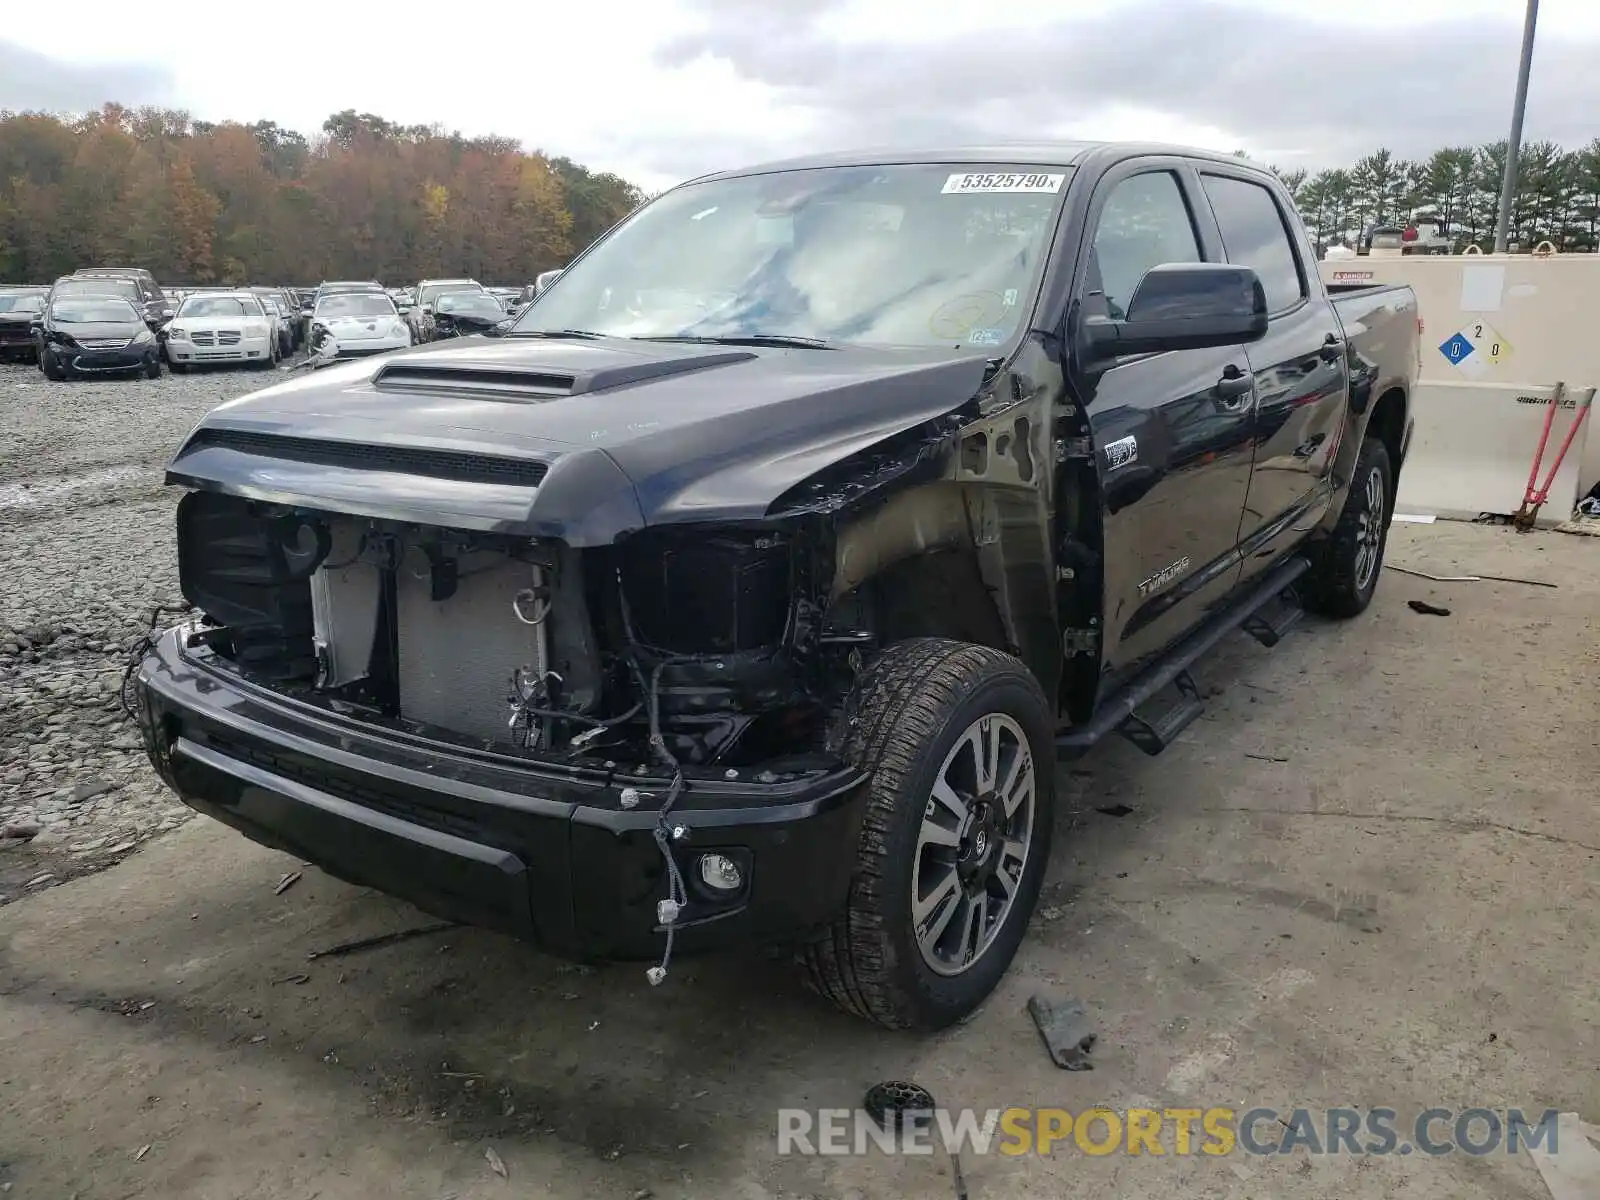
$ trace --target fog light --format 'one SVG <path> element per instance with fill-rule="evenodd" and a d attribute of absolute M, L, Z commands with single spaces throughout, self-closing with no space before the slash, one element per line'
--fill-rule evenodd
<path fill-rule="evenodd" d="M 742 873 L 736 863 L 726 856 L 714 852 L 700 856 L 697 866 L 700 879 L 708 889 L 718 892 L 736 892 L 743 884 Z"/>

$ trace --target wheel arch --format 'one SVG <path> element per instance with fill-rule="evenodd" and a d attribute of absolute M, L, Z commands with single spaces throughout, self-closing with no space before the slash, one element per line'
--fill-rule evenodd
<path fill-rule="evenodd" d="M 1365 427 L 1365 436 L 1376 437 L 1384 446 L 1389 456 L 1391 479 L 1391 493 L 1396 488 L 1407 446 L 1407 429 L 1409 409 L 1408 397 L 1403 388 L 1395 386 L 1380 395 L 1373 405 Z"/>
<path fill-rule="evenodd" d="M 1056 691 L 1059 669 L 1048 543 L 1029 514 L 1036 500 L 1033 493 L 939 479 L 901 491 L 835 527 L 835 562 L 829 610 L 867 621 L 881 644 L 931 637 L 983 645 L 1020 658 L 1049 696 Z"/>

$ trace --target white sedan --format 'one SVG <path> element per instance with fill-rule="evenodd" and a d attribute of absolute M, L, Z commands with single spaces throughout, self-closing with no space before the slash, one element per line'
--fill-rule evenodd
<path fill-rule="evenodd" d="M 383 292 L 329 293 L 316 304 L 311 320 L 310 349 L 321 358 L 353 358 L 408 348 L 413 344 L 413 331 L 390 297 Z"/>
<path fill-rule="evenodd" d="M 268 368 L 278 364 L 281 351 L 272 320 L 257 297 L 249 293 L 194 293 L 183 300 L 165 331 L 166 357 L 174 373 L 186 373 L 192 366 L 244 364 Z"/>

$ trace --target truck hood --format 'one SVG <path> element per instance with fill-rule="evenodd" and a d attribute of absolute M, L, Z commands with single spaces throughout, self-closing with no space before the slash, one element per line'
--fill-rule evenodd
<path fill-rule="evenodd" d="M 644 525 L 760 519 L 783 493 L 834 462 L 969 402 L 981 387 L 988 360 L 973 351 L 754 348 L 612 339 L 607 340 L 470 339 L 327 368 L 221 405 L 199 423 L 169 466 L 168 482 L 361 515 L 565 540 L 574 545 L 603 544 Z"/>

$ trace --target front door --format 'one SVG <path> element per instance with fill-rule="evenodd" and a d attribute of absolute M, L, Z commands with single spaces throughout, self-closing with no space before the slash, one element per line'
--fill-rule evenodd
<path fill-rule="evenodd" d="M 1077 384 L 1090 420 L 1103 492 L 1105 552 L 1103 589 L 1102 670 L 1119 673 L 1158 652 L 1200 621 L 1239 581 L 1238 528 L 1250 480 L 1254 389 L 1244 346 L 1126 357 L 1096 368 Z M 1090 211 L 1091 240 L 1081 286 L 1082 311 L 1121 317 L 1145 271 L 1165 263 L 1204 261 L 1194 173 L 1180 163 L 1136 160 L 1100 182 Z"/>

